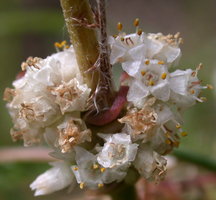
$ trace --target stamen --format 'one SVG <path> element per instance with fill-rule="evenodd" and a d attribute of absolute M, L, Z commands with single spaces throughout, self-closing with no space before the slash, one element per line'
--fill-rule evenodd
<path fill-rule="evenodd" d="M 143 32 L 142 29 L 138 29 L 137 32 L 138 35 L 140 36 L 142 33 Z"/>
<path fill-rule="evenodd" d="M 203 68 L 203 64 L 201 63 L 197 66 L 196 71 L 202 70 L 201 69 Z"/>
<path fill-rule="evenodd" d="M 124 38 L 122 36 L 121 39 L 122 43 L 124 40 Z"/>
<path fill-rule="evenodd" d="M 99 167 L 99 165 L 95 164 L 93 165 L 93 169 L 98 169 Z"/>
<path fill-rule="evenodd" d="M 55 42 L 54 45 L 55 47 L 60 48 L 61 48 L 61 44 L 57 42 Z"/>
<path fill-rule="evenodd" d="M 150 61 L 148 60 L 146 60 L 145 63 L 147 65 L 149 65 Z"/>
<path fill-rule="evenodd" d="M 146 71 L 142 70 L 141 73 L 141 74 L 143 77 L 146 73 Z"/>
<path fill-rule="evenodd" d="M 200 97 L 200 99 L 202 102 L 206 102 L 207 100 L 207 98 L 205 97 Z"/>
<path fill-rule="evenodd" d="M 82 189 L 84 188 L 84 182 L 81 182 L 79 186 L 81 190 Z"/>
<path fill-rule="evenodd" d="M 161 77 L 163 80 L 166 79 L 167 75 L 166 73 L 162 73 Z"/>
<path fill-rule="evenodd" d="M 61 46 L 65 46 L 66 45 L 66 41 L 65 40 L 61 42 Z"/>
<path fill-rule="evenodd" d="M 79 168 L 78 167 L 74 167 L 73 169 L 74 171 L 78 171 Z"/>
<path fill-rule="evenodd" d="M 121 31 L 123 27 L 122 23 L 119 22 L 117 25 L 118 32 L 119 31 Z"/>
<path fill-rule="evenodd" d="M 194 94 L 195 92 L 196 91 L 192 89 L 191 91 L 190 89 L 190 94 Z"/>
<path fill-rule="evenodd" d="M 193 71 L 191 74 L 192 77 L 195 77 L 197 73 L 195 72 L 197 71 Z"/>
<path fill-rule="evenodd" d="M 181 128 L 181 126 L 178 122 L 178 124 L 176 124 L 176 128 L 179 129 Z"/>
<path fill-rule="evenodd" d="M 184 137 L 188 135 L 188 133 L 184 131 L 180 133 L 182 134 L 181 135 Z"/>
<path fill-rule="evenodd" d="M 213 86 L 209 84 L 206 85 L 207 88 L 212 90 L 213 88 Z"/>
<path fill-rule="evenodd" d="M 165 135 L 168 139 L 170 137 L 170 133 L 168 132 L 166 132 Z"/>
<path fill-rule="evenodd" d="M 175 39 L 178 39 L 180 35 L 180 32 L 177 32 L 174 36 Z"/>
<path fill-rule="evenodd" d="M 133 21 L 135 22 L 133 23 L 135 27 L 139 26 L 139 18 L 137 18 Z"/>
<path fill-rule="evenodd" d="M 98 188 L 101 188 L 105 185 L 103 183 L 99 183 L 98 186 Z"/>
<path fill-rule="evenodd" d="M 101 168 L 100 170 L 102 173 L 105 172 L 106 168 Z"/>
<path fill-rule="evenodd" d="M 168 139 L 164 142 L 166 142 L 166 144 L 170 145 L 171 143 L 171 141 L 172 140 Z"/>
<path fill-rule="evenodd" d="M 164 61 L 158 61 L 158 64 L 163 65 L 164 63 Z"/>
<path fill-rule="evenodd" d="M 149 86 L 154 86 L 155 84 L 156 83 L 152 80 L 149 81 Z"/>
<path fill-rule="evenodd" d="M 175 147 L 179 147 L 180 142 L 176 141 L 174 142 L 173 143 L 174 148 Z"/>

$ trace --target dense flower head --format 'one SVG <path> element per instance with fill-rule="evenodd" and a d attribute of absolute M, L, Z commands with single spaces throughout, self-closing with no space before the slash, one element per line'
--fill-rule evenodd
<path fill-rule="evenodd" d="M 115 116 L 115 120 L 118 124 L 118 128 L 110 131 L 94 128 L 88 124 L 98 118 L 86 120 L 85 115 L 93 92 L 84 81 L 77 62 L 73 46 L 67 46 L 65 42 L 56 44 L 56 48 L 61 46 L 62 50 L 44 59 L 30 57 L 21 65 L 23 72 L 13 83 L 14 88 L 5 90 L 4 98 L 7 102 L 7 107 L 14 123 L 11 133 L 14 142 L 23 138 L 25 147 L 40 143 L 47 143 L 54 151 L 50 154 L 60 161 L 53 163 L 51 168 L 36 179 L 30 186 L 32 190 L 36 190 L 35 195 L 44 195 L 68 187 L 74 188 L 77 182 L 81 189 L 85 188 L 98 189 L 107 184 L 120 182 L 127 176 L 127 172 L 133 168 L 143 177 L 148 180 L 157 182 L 165 177 L 167 160 L 163 157 L 174 148 L 179 146 L 181 137 L 188 135 L 182 128 L 183 122 L 183 111 L 198 102 L 203 102 L 204 98 L 200 96 L 201 89 L 211 88 L 210 85 L 202 86 L 198 76 L 201 64 L 194 70 L 190 69 L 170 71 L 172 67 L 177 66 L 181 56 L 181 50 L 179 46 L 182 41 L 178 33 L 174 35 L 152 34 L 143 33 L 139 28 L 136 20 L 136 32 L 128 35 L 122 32 L 120 26 L 118 35 L 109 38 L 109 46 L 111 50 L 110 64 L 120 64 L 123 71 L 123 76 L 118 94 L 110 110 L 104 108 L 106 115 L 100 115 L 102 119 L 112 122 L 104 118 Z"/>

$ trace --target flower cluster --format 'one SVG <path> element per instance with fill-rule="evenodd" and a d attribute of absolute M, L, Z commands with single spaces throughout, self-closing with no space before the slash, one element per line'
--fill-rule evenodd
<path fill-rule="evenodd" d="M 51 155 L 60 160 L 53 163 L 51 168 L 36 179 L 30 186 L 32 190 L 36 190 L 35 195 L 42 195 L 51 193 L 69 186 L 74 187 L 78 183 L 81 189 L 86 188 L 96 189 L 108 184 L 124 180 L 129 170 L 135 170 L 147 180 L 159 181 L 164 178 L 166 171 L 166 160 L 163 156 L 179 145 L 180 137 L 188 134 L 182 130 L 182 112 L 197 102 L 203 102 L 204 98 L 200 96 L 200 90 L 211 86 L 201 86 L 201 82 L 197 76 L 201 64 L 197 69 L 177 70 L 170 73 L 170 68 L 177 65 L 181 55 L 179 45 L 182 41 L 178 33 L 174 35 L 152 34 L 146 34 L 138 28 L 138 20 L 135 20 L 136 32 L 128 35 L 120 31 L 123 25 L 119 24 L 119 35 L 109 38 L 109 43 L 111 51 L 110 64 L 120 63 L 124 72 L 120 87 L 128 87 L 126 97 L 127 105 L 121 107 L 125 110 L 116 120 L 120 124 L 118 131 L 106 133 L 93 131 L 83 118 L 83 114 L 87 109 L 87 103 L 90 97 L 91 90 L 84 81 L 78 66 L 73 46 L 68 47 L 65 43 L 55 45 L 63 50 L 44 59 L 30 57 L 22 65 L 23 72 L 13 83 L 14 89 L 6 88 L 4 98 L 7 102 L 7 106 L 14 123 L 11 133 L 13 140 L 23 139 L 25 146 L 46 142 L 53 150 Z"/>

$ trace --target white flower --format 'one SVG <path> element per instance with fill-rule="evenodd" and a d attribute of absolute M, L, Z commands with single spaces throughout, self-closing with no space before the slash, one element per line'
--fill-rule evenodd
<path fill-rule="evenodd" d="M 129 61 L 141 61 L 147 59 L 156 59 L 164 62 L 169 65 L 173 64 L 176 65 L 181 57 L 181 51 L 179 47 L 179 43 L 183 40 L 179 36 L 179 32 L 175 35 L 170 34 L 166 36 L 160 33 L 154 34 L 150 33 L 150 34 L 141 33 L 142 34 L 135 33 L 127 35 L 125 33 L 121 33 L 115 38 L 111 37 L 109 41 L 111 48 L 111 55 L 110 59 L 112 64 L 119 63 L 117 62 L 123 63 Z"/>
<path fill-rule="evenodd" d="M 158 182 L 160 180 L 164 178 L 166 171 L 166 160 L 152 149 L 149 145 L 141 145 L 139 149 L 137 155 L 137 156 L 133 164 L 140 174 L 142 176 L 146 179 L 151 180 Z"/>
<path fill-rule="evenodd" d="M 111 64 L 114 64 L 118 62 L 124 62 L 132 59 L 134 60 L 142 58 L 146 51 L 146 47 L 145 38 L 146 37 L 144 33 L 140 35 L 139 35 L 135 33 L 134 34 L 124 35 L 126 34 L 121 34 L 115 38 L 111 37 L 110 37 L 109 41 L 111 48 L 111 53 L 110 60 Z"/>
<path fill-rule="evenodd" d="M 73 117 L 70 115 L 66 115 L 62 122 L 58 123 L 57 125 L 57 122 L 54 126 L 46 128 L 44 135 L 45 139 L 49 145 L 50 145 L 54 148 L 58 148 L 60 149 L 62 153 L 70 153 L 74 146 L 75 146 L 85 142 L 91 142 L 91 130 L 87 128 L 83 120 L 77 117 Z"/>
<path fill-rule="evenodd" d="M 130 86 L 129 91 L 127 96 L 127 100 L 131 102 L 136 106 L 142 107 L 141 106 L 144 101 L 145 103 L 145 98 L 151 94 L 152 95 L 156 98 L 163 101 L 168 101 L 170 96 L 169 75 L 167 68 L 164 64 L 165 63 L 155 60 L 145 60 L 147 61 L 137 62 L 129 62 L 123 63 L 123 68 L 130 76 L 134 77 L 131 81 L 129 85 Z"/>
<path fill-rule="evenodd" d="M 32 190 L 35 190 L 35 196 L 44 195 L 49 194 L 67 187 L 70 185 L 74 185 L 75 181 L 75 178 L 72 171 L 70 167 L 67 163 L 63 162 L 54 162 L 50 164 L 53 166 L 53 167 L 45 172 L 39 176 L 37 178 L 30 186 Z"/>
<path fill-rule="evenodd" d="M 74 146 L 84 142 L 86 141 L 90 142 L 91 140 L 91 130 L 87 128 L 85 124 L 82 120 L 78 118 L 66 117 L 65 121 L 59 125 L 57 127 L 59 135 L 58 144 L 60 147 L 63 153 L 70 151 Z"/>
<path fill-rule="evenodd" d="M 180 60 L 181 55 L 181 51 L 179 47 L 179 45 L 182 41 L 181 37 L 180 39 L 179 36 L 180 34 L 178 33 L 174 35 L 169 34 L 165 36 L 161 33 L 153 34 L 154 33 L 149 33 L 147 37 L 148 39 L 148 50 L 147 57 L 153 59 L 155 59 L 163 61 L 169 65 L 174 64 L 172 65 L 177 65 L 179 60 Z"/>
<path fill-rule="evenodd" d="M 154 105 L 154 109 L 157 114 L 157 119 L 156 123 L 157 129 L 154 129 L 154 133 L 152 136 L 151 141 L 151 145 L 154 150 L 161 154 L 166 154 L 171 151 L 174 147 L 178 147 L 179 145 L 180 136 L 186 136 L 187 133 L 182 130 L 181 126 L 182 122 L 181 115 L 176 111 L 172 111 L 170 107 L 169 108 L 166 104 L 158 103 Z"/>
<path fill-rule="evenodd" d="M 40 140 L 45 128 L 52 126 L 55 122 L 59 120 L 65 112 L 84 111 L 86 106 L 87 99 L 89 98 L 90 90 L 83 82 L 76 60 L 75 53 L 72 45 L 70 48 L 52 55 L 44 59 L 34 58 L 30 57 L 22 65 L 22 69 L 26 71 L 23 77 L 13 82 L 14 89 L 5 89 L 4 99 L 8 101 L 7 106 L 14 123 L 14 127 L 12 133 L 15 141 L 18 137 L 18 135 L 23 138 L 26 146 L 30 144 L 38 143 Z"/>
<path fill-rule="evenodd" d="M 196 101 L 203 102 L 203 98 L 199 98 L 199 96 L 201 89 L 204 89 L 208 87 L 206 86 L 201 86 L 201 81 L 197 78 L 198 70 L 200 69 L 196 69 L 194 72 L 192 69 L 188 69 L 186 70 L 177 70 L 174 72 L 170 74 L 170 86 L 172 91 L 171 96 L 171 100 L 179 106 L 185 108 L 192 106 Z"/>
<path fill-rule="evenodd" d="M 64 81 L 63 83 L 56 87 L 52 87 L 50 88 L 51 92 L 51 94 L 55 96 L 55 101 L 60 107 L 62 114 L 66 113 L 64 112 L 80 111 L 84 111 L 86 107 L 86 103 L 90 93 L 91 89 L 86 86 L 88 85 L 84 84 L 80 84 L 78 80 L 75 78 L 66 83 Z"/>
<path fill-rule="evenodd" d="M 130 164 L 135 158 L 138 147 L 138 145 L 132 143 L 130 135 L 128 135 L 124 133 L 117 133 L 112 135 L 110 134 L 99 134 L 99 136 L 103 138 L 106 142 L 103 147 L 101 151 L 98 155 L 97 160 L 99 164 L 106 168 L 112 168 L 116 166 L 126 165 L 130 165 Z"/>
<path fill-rule="evenodd" d="M 95 189 L 100 188 L 104 186 L 104 184 L 108 184 L 113 182 L 115 181 L 119 182 L 123 180 L 127 173 L 126 172 L 127 168 L 123 168 L 123 169 L 119 168 L 107 169 L 102 166 L 99 165 L 97 161 L 97 156 L 80 147 L 75 147 L 76 155 L 76 159 L 77 165 L 72 166 L 72 169 L 76 178 L 77 181 L 80 185 L 81 190 L 85 187 L 92 188 L 90 189 Z"/>
<path fill-rule="evenodd" d="M 124 129 L 124 130 L 129 133 L 134 141 L 141 140 L 144 142 L 148 141 L 152 136 L 154 132 L 154 130 L 157 126 L 157 119 L 158 117 L 156 112 L 153 107 L 154 102 L 155 104 L 156 99 L 154 98 L 149 98 L 145 103 L 142 109 L 140 110 L 139 110 L 136 108 L 134 108 L 128 111 L 128 112 L 123 118 L 119 119 L 119 122 L 127 124 L 126 125 Z"/>

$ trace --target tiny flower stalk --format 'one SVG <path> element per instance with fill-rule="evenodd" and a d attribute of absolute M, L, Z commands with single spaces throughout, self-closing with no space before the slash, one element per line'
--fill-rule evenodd
<path fill-rule="evenodd" d="M 65 20 L 69 35 L 71 42 L 73 45 L 80 70 L 83 75 L 85 81 L 90 88 L 94 91 L 98 83 L 98 73 L 95 71 L 88 72 L 89 69 L 93 67 L 97 60 L 99 55 L 99 45 L 97 39 L 96 32 L 94 29 L 95 26 L 93 18 L 93 13 L 89 4 L 88 0 L 60 0 Z"/>

